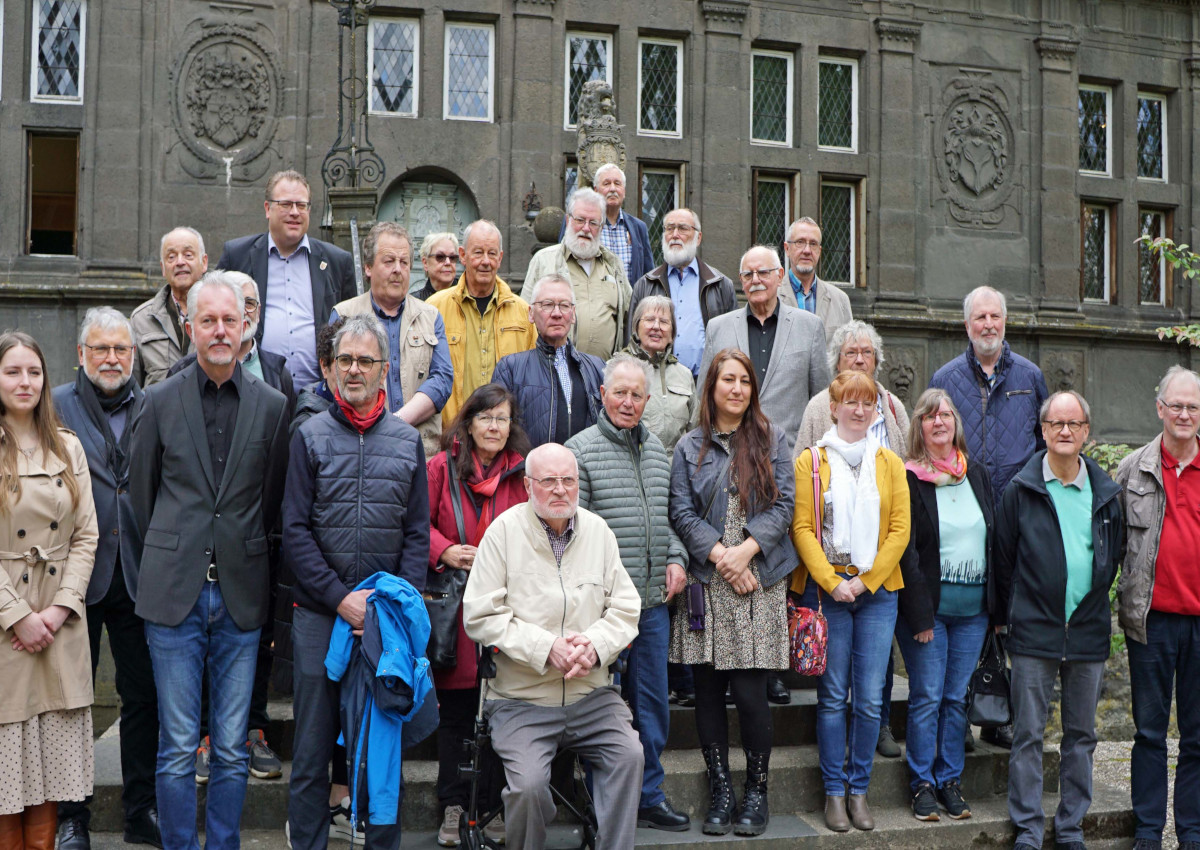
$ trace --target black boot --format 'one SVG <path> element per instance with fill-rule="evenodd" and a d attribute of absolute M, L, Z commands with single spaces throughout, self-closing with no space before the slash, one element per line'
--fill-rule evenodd
<path fill-rule="evenodd" d="M 701 826 L 703 834 L 724 835 L 731 832 L 736 802 L 728 760 L 728 752 L 718 744 L 701 748 L 706 763 L 710 790 L 710 807 Z"/>
<path fill-rule="evenodd" d="M 748 836 L 760 835 L 766 831 L 769 820 L 767 793 L 767 784 L 770 753 L 745 750 L 747 765 L 747 771 L 744 796 L 734 821 L 734 834 Z"/>

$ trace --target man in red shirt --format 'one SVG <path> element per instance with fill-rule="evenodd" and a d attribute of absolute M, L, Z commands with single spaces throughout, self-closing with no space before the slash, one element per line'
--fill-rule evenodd
<path fill-rule="evenodd" d="M 1175 831 L 1181 849 L 1200 850 L 1200 558 L 1200 452 L 1200 375 L 1181 366 L 1172 366 L 1160 383 L 1156 405 L 1164 433 L 1123 460 L 1116 473 L 1127 524 L 1127 542 L 1119 589 L 1119 618 L 1127 637 L 1136 735 L 1132 755 L 1132 801 L 1137 821 L 1135 850 L 1156 850 L 1161 847 L 1167 801 L 1167 736 L 1172 694 L 1175 689 L 1178 726 L 1181 737 L 1175 783 Z"/>

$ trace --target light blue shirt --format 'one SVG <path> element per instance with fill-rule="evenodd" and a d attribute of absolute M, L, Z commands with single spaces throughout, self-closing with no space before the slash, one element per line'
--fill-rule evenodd
<path fill-rule="evenodd" d="M 969 617 L 983 613 L 985 598 L 987 528 L 983 514 L 969 481 L 964 477 L 960 483 L 941 486 L 935 488 L 939 523 L 940 599 L 937 613 L 943 616 Z"/>
<path fill-rule="evenodd" d="M 695 377 L 702 362 L 705 343 L 705 330 L 700 300 L 700 279 L 697 260 L 693 259 L 682 271 L 674 267 L 668 267 L 667 273 L 670 295 L 674 305 L 677 328 L 673 348 L 676 358 L 691 370 Z"/>
<path fill-rule="evenodd" d="M 1076 478 L 1064 485 L 1055 475 L 1050 466 L 1047 453 L 1043 458 L 1043 477 L 1059 522 L 1066 561 L 1065 617 L 1067 621 L 1092 587 L 1094 554 L 1092 530 L 1093 497 L 1086 465 L 1081 458 Z"/>
<path fill-rule="evenodd" d="M 804 294 L 802 282 L 795 276 L 793 271 L 789 270 L 788 277 L 796 297 L 797 303 L 800 308 L 815 315 L 816 311 L 816 296 L 818 281 L 815 275 L 808 294 Z"/>
<path fill-rule="evenodd" d="M 321 379 L 316 356 L 316 329 L 309 262 L 310 256 L 310 244 L 306 234 L 293 254 L 284 259 L 268 232 L 268 268 L 262 343 L 263 350 L 284 356 L 296 387 L 305 387 Z"/>
<path fill-rule="evenodd" d="M 250 350 L 247 354 L 245 358 L 241 361 L 243 368 L 261 380 L 264 379 L 261 360 L 258 348 L 257 343 L 252 341 Z"/>

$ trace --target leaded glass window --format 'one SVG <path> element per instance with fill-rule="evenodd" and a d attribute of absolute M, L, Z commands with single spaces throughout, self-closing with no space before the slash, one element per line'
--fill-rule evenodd
<path fill-rule="evenodd" d="M 445 77 L 444 117 L 450 119 L 488 121 L 492 119 L 493 54 L 494 30 L 490 25 L 460 24 L 447 24 L 445 33 Z"/>
<path fill-rule="evenodd" d="M 672 41 L 642 40 L 639 45 L 639 133 L 681 136 L 680 115 L 682 44 Z"/>
<path fill-rule="evenodd" d="M 33 42 L 35 54 L 32 64 L 31 100 L 82 101 L 85 4 L 80 0 L 35 0 Z"/>
<path fill-rule="evenodd" d="M 819 63 L 818 146 L 854 151 L 856 147 L 857 79 L 857 64 L 854 60 L 822 58 Z"/>
<path fill-rule="evenodd" d="M 821 183 L 820 212 L 820 225 L 822 233 L 822 254 L 817 276 L 822 280 L 848 285 L 854 285 L 856 216 L 856 186 L 852 184 L 828 182 Z"/>
<path fill-rule="evenodd" d="M 563 196 L 565 208 L 566 199 L 573 193 L 577 185 L 578 179 L 578 166 L 573 163 L 566 165 L 564 172 L 564 191 Z"/>
<path fill-rule="evenodd" d="M 1165 305 L 1166 265 L 1160 255 L 1149 249 L 1146 245 L 1139 243 L 1138 247 L 1139 273 L 1139 299 L 1142 304 Z M 1139 209 L 1139 235 L 1148 235 L 1153 238 L 1161 238 L 1166 236 L 1165 227 L 1165 213 L 1155 210 Z"/>
<path fill-rule="evenodd" d="M 1166 181 L 1166 151 L 1167 147 L 1166 128 L 1166 99 L 1161 95 L 1140 94 L 1138 100 L 1137 132 L 1138 148 L 1138 177 Z"/>
<path fill-rule="evenodd" d="M 1107 302 L 1110 300 L 1110 257 L 1110 208 L 1101 205 L 1083 204 L 1081 220 L 1082 236 L 1082 257 L 1081 274 L 1082 297 L 1086 300 L 1095 300 Z"/>
<path fill-rule="evenodd" d="M 771 246 L 780 250 L 785 239 L 789 216 L 789 184 L 786 178 L 758 177 L 755 184 L 754 231 L 754 243 Z"/>
<path fill-rule="evenodd" d="M 753 141 L 770 143 L 787 144 L 791 143 L 792 55 L 781 53 L 756 52 L 752 54 L 751 135 Z"/>
<path fill-rule="evenodd" d="M 370 23 L 368 34 L 369 71 L 371 75 L 370 108 L 372 112 L 415 117 L 417 113 L 419 36 L 419 22 L 410 20 L 373 19 Z"/>
<path fill-rule="evenodd" d="M 655 169 L 645 168 L 641 175 L 641 207 L 639 216 L 647 225 L 649 232 L 649 238 L 656 266 L 663 263 L 662 250 L 663 220 L 666 214 L 679 206 L 679 171 L 672 169 Z"/>
<path fill-rule="evenodd" d="M 567 33 L 566 60 L 567 64 L 565 91 L 566 99 L 566 128 L 573 129 L 578 123 L 579 100 L 584 84 L 593 80 L 604 80 L 612 84 L 611 64 L 609 60 L 611 53 L 611 38 L 607 36 L 576 33 Z"/>
<path fill-rule="evenodd" d="M 1109 175 L 1111 133 L 1110 120 L 1111 89 L 1081 86 L 1078 95 L 1079 131 L 1079 167 L 1081 171 Z"/>

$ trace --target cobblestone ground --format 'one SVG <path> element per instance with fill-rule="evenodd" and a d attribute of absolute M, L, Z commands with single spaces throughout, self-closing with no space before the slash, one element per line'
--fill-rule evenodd
<path fill-rule="evenodd" d="M 1094 781 L 1121 788 L 1128 792 L 1131 786 L 1130 767 L 1132 745 L 1132 741 L 1100 741 L 1097 746 L 1094 763 Z M 1174 832 L 1173 801 L 1175 761 L 1178 754 L 1178 739 L 1168 739 L 1168 775 L 1169 779 L 1166 824 L 1163 839 L 1163 850 L 1175 850 L 1177 843 Z"/>

